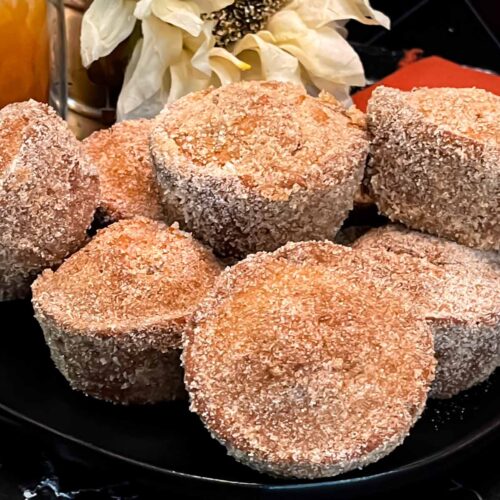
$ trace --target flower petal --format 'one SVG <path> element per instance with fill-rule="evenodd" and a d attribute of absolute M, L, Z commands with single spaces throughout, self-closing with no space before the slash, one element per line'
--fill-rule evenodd
<path fill-rule="evenodd" d="M 291 10 L 297 12 L 299 15 L 309 27 L 321 27 L 326 25 L 333 21 L 338 21 L 352 19 L 356 20 L 364 24 L 381 25 L 389 30 L 390 26 L 390 19 L 381 12 L 372 8 L 370 4 L 369 0 L 292 0 L 292 2 L 285 7 L 285 10 Z"/>
<path fill-rule="evenodd" d="M 191 63 L 192 54 L 189 50 L 184 50 L 177 62 L 170 67 L 170 87 L 166 101 L 170 103 L 189 93 L 205 89 L 210 86 L 210 78 L 205 77 L 199 78 Z"/>
<path fill-rule="evenodd" d="M 350 96 L 349 87 L 344 84 L 340 84 L 333 82 L 329 80 L 320 78 L 313 75 L 309 75 L 314 86 L 320 91 L 325 91 L 332 95 L 340 102 L 346 107 L 352 106 L 352 100 Z"/>
<path fill-rule="evenodd" d="M 192 66 L 208 77 L 210 77 L 212 70 L 210 66 L 209 55 L 210 50 L 215 46 L 215 40 L 212 34 L 212 30 L 215 24 L 214 20 L 209 22 L 205 22 L 203 26 L 202 32 L 199 37 L 195 38 L 191 37 L 187 37 L 185 40 L 184 45 L 194 53 L 191 62 Z"/>
<path fill-rule="evenodd" d="M 159 91 L 143 102 L 140 106 L 128 113 L 124 115 L 121 104 L 122 99 L 119 100 L 117 111 L 117 121 L 121 121 L 126 119 L 145 118 L 151 118 L 155 116 L 163 106 L 163 102 L 161 98 L 161 91 Z M 142 50 L 143 39 L 140 39 L 134 49 L 129 63 L 125 72 L 123 88 L 125 88 L 130 80 L 137 66 L 140 54 Z"/>
<path fill-rule="evenodd" d="M 235 0 L 191 0 L 196 3 L 199 9 L 202 14 L 209 13 L 220 10 L 228 6 L 233 4 Z"/>
<path fill-rule="evenodd" d="M 136 20 L 133 14 L 135 6 L 135 1 L 131 0 L 95 0 L 83 16 L 81 34 L 81 54 L 83 65 L 88 68 L 95 60 L 108 55 L 115 49 L 117 45 L 128 37 L 132 32 L 134 28 Z"/>
<path fill-rule="evenodd" d="M 236 56 L 232 54 L 226 49 L 219 47 L 214 47 L 210 52 L 210 59 L 217 58 L 222 58 L 226 60 L 232 64 L 236 67 L 241 71 L 247 71 L 251 69 L 251 66 L 237 58 Z"/>
<path fill-rule="evenodd" d="M 261 80 L 275 80 L 302 84 L 300 76 L 300 69 L 298 60 L 294 57 L 277 46 L 271 33 L 262 31 L 257 34 L 248 34 L 235 45 L 233 52 L 238 58 L 248 64 L 251 68 L 245 73 L 244 78 L 250 80 L 256 79 Z"/>
<path fill-rule="evenodd" d="M 155 0 L 152 5 L 152 10 L 153 14 L 163 21 L 169 23 L 182 29 L 192 36 L 199 36 L 202 30 L 203 25 L 203 21 L 201 18 L 201 13 L 195 2 L 178 0 L 159 0 L 161 1 Z"/>
<path fill-rule="evenodd" d="M 154 0 L 139 0 L 136 5 L 134 12 L 135 17 L 138 19 L 142 20 L 151 15 L 152 11 L 152 5 Z"/>
<path fill-rule="evenodd" d="M 146 102 L 162 89 L 164 75 L 168 67 L 182 54 L 182 30 L 162 22 L 153 16 L 144 19 L 142 26 L 144 36 L 140 52 L 135 67 L 128 80 L 124 84 L 118 102 L 118 110 L 121 117 L 127 116 Z"/>
<path fill-rule="evenodd" d="M 217 84 L 224 85 L 241 80 L 241 72 L 250 70 L 252 68 L 248 64 L 240 60 L 224 48 L 215 47 L 210 50 L 210 65 L 219 82 L 214 82 L 212 77 L 212 83 Z"/>
<path fill-rule="evenodd" d="M 334 27 L 326 26 L 316 29 L 312 29 L 307 26 L 296 12 L 289 10 L 284 10 L 274 16 L 268 25 L 279 47 L 283 50 L 296 57 L 307 71 L 316 77 L 340 84 L 349 85 L 363 85 L 365 81 L 362 64 L 357 54 L 345 39 Z"/>
<path fill-rule="evenodd" d="M 386 15 L 379 11 L 372 8 L 370 4 L 369 0 L 329 0 L 329 9 L 337 15 L 337 20 L 353 19 L 364 24 L 371 25 L 380 25 L 390 30 L 390 20 Z"/>

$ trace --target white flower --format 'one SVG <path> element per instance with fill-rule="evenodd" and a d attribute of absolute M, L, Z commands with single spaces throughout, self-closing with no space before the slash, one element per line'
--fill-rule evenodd
<path fill-rule="evenodd" d="M 87 68 L 93 62 L 100 58 L 108 55 L 115 49 L 117 45 L 128 37 L 132 32 L 136 23 L 136 19 L 133 14 L 136 6 L 135 0 L 94 0 L 85 14 L 82 21 L 81 40 L 81 53 L 83 65 Z"/>
<path fill-rule="evenodd" d="M 145 117 L 155 113 L 157 108 L 161 106 L 163 97 L 161 93 L 165 71 L 177 61 L 183 51 L 183 37 L 182 30 L 169 24 L 163 22 L 153 16 L 147 16 L 142 23 L 143 38 L 141 44 L 136 46 L 133 55 L 132 60 L 127 72 L 118 103 L 118 111 L 120 115 L 127 116 L 148 103 L 148 111 L 144 107 L 142 112 Z"/>
<path fill-rule="evenodd" d="M 269 31 L 262 31 L 257 34 L 249 34 L 237 43 L 234 49 L 234 54 L 239 58 L 245 61 L 251 66 L 251 70 L 246 73 L 245 78 L 251 80 L 273 80 L 291 82 L 302 84 L 299 62 L 297 58 L 278 47 L 274 36 Z"/>
<path fill-rule="evenodd" d="M 118 119 L 155 116 L 167 102 L 171 102 L 190 92 L 246 79 L 277 80 L 304 84 L 311 93 L 326 90 L 341 100 L 348 101 L 350 85 L 364 85 L 363 68 L 357 55 L 345 39 L 344 23 L 351 18 L 366 24 L 378 24 L 389 28 L 389 18 L 371 7 L 368 0 L 292 0 L 267 21 L 266 29 L 255 33 L 249 33 L 228 49 L 216 46 L 216 38 L 213 33 L 217 20 L 207 20 L 204 16 L 233 4 L 235 0 L 95 0 L 84 16 L 82 25 L 81 46 L 83 64 L 87 67 L 94 61 L 111 53 L 115 47 L 133 32 L 136 21 L 141 23 L 142 37 L 135 46 L 125 76 L 117 107 Z"/>
<path fill-rule="evenodd" d="M 353 19 L 365 24 L 380 25 L 388 29 L 390 28 L 390 22 L 389 18 L 379 11 L 373 9 L 370 5 L 369 0 L 293 0 L 285 9 L 296 11 L 306 24 L 313 26 L 322 27 L 334 21 L 343 21 Z"/>
<path fill-rule="evenodd" d="M 177 62 L 169 68 L 170 77 L 167 81 L 164 89 L 165 102 L 172 102 L 186 94 L 206 88 L 212 85 L 219 86 L 224 83 L 240 80 L 241 70 L 245 69 L 245 65 L 226 50 L 214 47 L 215 42 L 212 35 L 213 22 L 206 22 L 201 33 L 198 37 L 185 36 L 184 46 L 181 56 Z"/>
<path fill-rule="evenodd" d="M 381 13 L 371 8 L 367 0 L 294 0 L 272 17 L 268 23 L 267 30 L 247 35 L 234 46 L 234 55 L 252 65 L 252 70 L 245 77 L 269 79 L 270 67 L 273 79 L 296 82 L 299 74 L 302 82 L 314 93 L 324 89 L 344 101 L 348 98 L 349 86 L 365 84 L 363 67 L 356 53 L 345 39 L 346 32 L 339 23 L 351 19 L 355 19 L 366 24 L 380 24 L 389 28 L 389 19 Z"/>
<path fill-rule="evenodd" d="M 154 14 L 143 19 L 143 41 L 136 47 L 128 68 L 118 102 L 117 113 L 118 120 L 140 117 L 151 117 L 156 115 L 166 103 L 171 102 L 188 93 L 206 88 L 212 85 L 218 86 L 240 80 L 241 72 L 247 70 L 249 65 L 239 60 L 225 49 L 214 47 L 215 41 L 212 35 L 213 22 L 204 22 L 199 36 L 193 36 L 179 27 L 160 21 Z"/>
<path fill-rule="evenodd" d="M 152 14 L 164 22 L 180 28 L 184 30 L 194 37 L 199 36 L 203 28 L 203 23 L 201 15 L 222 9 L 235 1 L 233 0 L 140 0 L 137 4 L 135 11 L 135 16 L 139 19 L 144 19 Z"/>

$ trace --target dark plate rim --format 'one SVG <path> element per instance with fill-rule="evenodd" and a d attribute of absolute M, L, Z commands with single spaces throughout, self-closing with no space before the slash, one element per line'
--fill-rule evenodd
<path fill-rule="evenodd" d="M 356 478 L 342 479 L 319 480 L 308 482 L 296 482 L 292 484 L 275 485 L 250 482 L 234 481 L 223 479 L 213 478 L 166 469 L 121 455 L 61 431 L 31 418 L 19 412 L 0 402 L 0 409 L 20 421 L 35 427 L 60 438 L 67 442 L 71 443 L 132 466 L 165 476 L 185 480 L 193 480 L 214 485 L 239 487 L 249 489 L 273 491 L 312 490 L 318 488 L 332 487 L 332 493 L 334 488 L 339 488 L 383 481 L 412 473 L 436 464 L 460 452 L 481 440 L 489 434 L 500 428 L 500 415 L 498 415 L 489 423 L 480 427 L 476 432 L 472 433 L 450 445 L 426 457 L 407 464 L 384 472 Z"/>

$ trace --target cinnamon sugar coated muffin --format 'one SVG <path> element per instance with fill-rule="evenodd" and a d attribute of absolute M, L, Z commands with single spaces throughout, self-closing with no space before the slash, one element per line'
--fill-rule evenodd
<path fill-rule="evenodd" d="M 41 325 L 54 362 L 73 388 L 100 399 L 123 403 L 147 403 L 176 398 L 184 394 L 179 357 L 181 337 L 193 309 L 210 288 L 221 269 L 210 251 L 175 226 L 168 227 L 161 223 L 142 218 L 119 221 L 100 232 L 89 244 L 64 262 L 57 271 L 45 270 L 33 285 L 33 304 L 36 317 Z"/>
<path fill-rule="evenodd" d="M 42 269 L 59 264 L 63 258 L 77 250 L 86 241 L 86 230 L 91 224 L 98 200 L 98 180 L 95 172 L 83 157 L 79 143 L 66 124 L 49 106 L 31 100 L 26 102 L 12 104 L 0 109 L 0 301 L 25 298 L 29 293 L 31 282 Z"/>
<path fill-rule="evenodd" d="M 371 230 L 353 245 L 354 250 L 369 253 L 378 264 L 375 271 L 381 280 L 412 294 L 414 303 L 433 330 L 437 362 L 436 377 L 431 390 L 431 396 L 441 398 L 450 397 L 485 380 L 498 367 L 500 352 L 500 255 L 496 252 L 479 251 L 439 238 L 409 230 L 400 226 L 389 226 Z"/>
<path fill-rule="evenodd" d="M 394 221 L 399 221 L 412 228 L 449 239 L 474 248 L 500 251 L 500 97 L 481 89 L 469 88 L 422 88 L 407 92 L 380 86 L 374 92 L 368 104 L 368 124 L 371 137 L 371 183 L 375 199 L 380 211 Z"/>
<path fill-rule="evenodd" d="M 188 95 L 167 106 L 159 116 L 151 138 L 151 150 L 168 219 L 177 221 L 221 255 L 239 257 L 261 250 L 273 250 L 289 241 L 333 238 L 352 207 L 354 194 L 361 182 L 368 147 L 362 114 L 354 109 L 347 111 L 333 98 L 318 99 L 308 96 L 302 87 L 276 82 L 241 82 L 215 89 L 210 89 Z"/>
<path fill-rule="evenodd" d="M 83 141 L 85 151 L 92 163 L 96 166 L 100 182 L 100 204 L 99 208 L 100 216 L 107 222 L 140 216 L 156 219 L 162 219 L 161 206 L 149 149 L 149 138 L 154 121 L 142 119 L 119 122 L 109 129 L 97 131 Z"/>
<path fill-rule="evenodd" d="M 184 338 L 183 362 L 192 411 L 197 413 L 213 436 L 226 446 L 230 455 L 257 470 L 278 476 L 309 478 L 333 476 L 371 463 L 386 455 L 402 442 L 423 410 L 434 372 L 433 340 L 429 327 L 412 314 L 410 297 L 382 285 L 367 272 L 367 263 L 363 256 L 348 248 L 329 243 L 289 243 L 272 254 L 262 253 L 253 255 L 223 272 L 216 285 L 195 313 L 194 326 Z"/>

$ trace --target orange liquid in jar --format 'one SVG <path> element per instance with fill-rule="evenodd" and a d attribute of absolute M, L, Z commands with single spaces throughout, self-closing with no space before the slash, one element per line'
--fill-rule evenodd
<path fill-rule="evenodd" d="M 49 44 L 46 19 L 46 0 L 0 0 L 0 108 L 11 102 L 23 101 L 32 98 L 40 101 L 47 102 L 49 89 Z"/>

